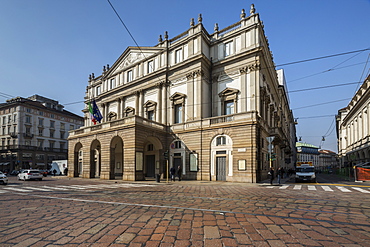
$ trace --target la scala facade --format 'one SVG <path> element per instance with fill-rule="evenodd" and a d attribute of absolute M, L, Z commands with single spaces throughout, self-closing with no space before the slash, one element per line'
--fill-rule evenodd
<path fill-rule="evenodd" d="M 69 177 L 76 177 L 110 179 L 119 179 L 130 181 L 152 179 L 159 175 L 163 179 L 167 179 L 170 167 L 181 168 L 183 180 L 228 181 L 254 183 L 267 178 L 269 166 L 290 168 L 294 166 L 295 157 L 295 129 L 293 116 L 289 106 L 283 72 L 276 70 L 260 18 L 252 5 L 248 17 L 243 9 L 239 21 L 219 31 L 217 23 L 212 34 L 208 33 L 202 23 L 202 15 L 198 17 L 197 22 L 191 19 L 189 29 L 171 39 L 167 33 L 159 37 L 158 44 L 152 47 L 128 47 L 112 66 L 104 66 L 102 74 L 98 76 L 90 74 L 85 99 L 85 127 L 69 132 Z M 101 121 L 95 124 L 91 119 L 92 111 L 90 105 L 93 100 L 102 116 Z M 270 161 L 266 137 L 273 136 L 274 160 Z"/>

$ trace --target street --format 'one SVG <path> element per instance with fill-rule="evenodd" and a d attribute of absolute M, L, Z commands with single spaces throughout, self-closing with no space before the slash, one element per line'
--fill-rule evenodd
<path fill-rule="evenodd" d="M 281 185 L 232 183 L 227 182 L 185 181 L 171 183 L 150 181 L 142 182 L 105 181 L 97 179 L 89 179 L 58 177 L 47 177 L 40 181 L 18 181 L 16 177 L 9 177 L 9 185 L 0 187 L 1 205 L 0 246 L 162 246 L 326 246 L 370 246 L 370 184 L 338 181 L 328 176 L 319 176 L 317 184 L 301 183 L 297 184 L 287 181 Z"/>

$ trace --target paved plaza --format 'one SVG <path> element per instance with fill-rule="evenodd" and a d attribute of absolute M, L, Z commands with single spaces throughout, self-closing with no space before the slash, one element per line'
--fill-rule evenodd
<path fill-rule="evenodd" d="M 370 246 L 370 184 L 322 184 L 296 184 L 286 181 L 281 185 L 216 182 L 184 181 L 172 183 L 150 181 L 131 183 L 120 181 L 107 181 L 72 178 L 74 179 L 49 177 L 41 181 L 21 181 L 11 178 L 9 185 L 0 187 L 1 208 L 0 246 L 210 246 L 214 247 L 221 246 Z"/>

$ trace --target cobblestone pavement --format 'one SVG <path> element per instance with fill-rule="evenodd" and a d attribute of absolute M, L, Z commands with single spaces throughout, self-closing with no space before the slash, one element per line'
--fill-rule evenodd
<path fill-rule="evenodd" d="M 370 246 L 370 186 L 366 184 L 300 184 L 299 190 L 294 184 L 288 183 L 281 185 L 210 182 L 184 181 L 172 183 L 161 182 L 129 183 L 118 181 L 108 181 L 81 179 L 58 179 L 49 177 L 41 181 L 21 181 L 11 178 L 9 185 L 0 187 L 1 208 L 0 229 L 0 246 L 190 246 L 348 246 Z M 345 187 L 348 191 L 339 189 Z"/>

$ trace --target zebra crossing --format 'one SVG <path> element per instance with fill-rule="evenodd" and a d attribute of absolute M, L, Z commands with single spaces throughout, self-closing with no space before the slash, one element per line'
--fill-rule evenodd
<path fill-rule="evenodd" d="M 156 185 L 144 184 L 129 184 L 124 183 L 120 184 L 102 184 L 80 185 L 64 185 L 48 186 L 44 185 L 40 186 L 28 186 L 10 185 L 4 186 L 0 188 L 0 194 L 2 193 L 17 192 L 27 192 L 25 193 L 34 192 L 43 192 L 78 191 L 86 191 L 84 192 L 95 190 L 99 190 L 119 188 L 126 188 L 149 187 L 154 186 Z"/>
<path fill-rule="evenodd" d="M 346 193 L 355 192 L 359 192 L 363 193 L 370 194 L 370 188 L 368 187 L 362 187 L 346 186 L 342 186 L 330 185 L 332 186 L 324 185 L 283 185 L 279 186 L 265 186 L 265 188 L 275 189 L 284 190 L 290 189 L 295 190 L 299 190 L 318 191 L 333 192 L 338 191 Z"/>

